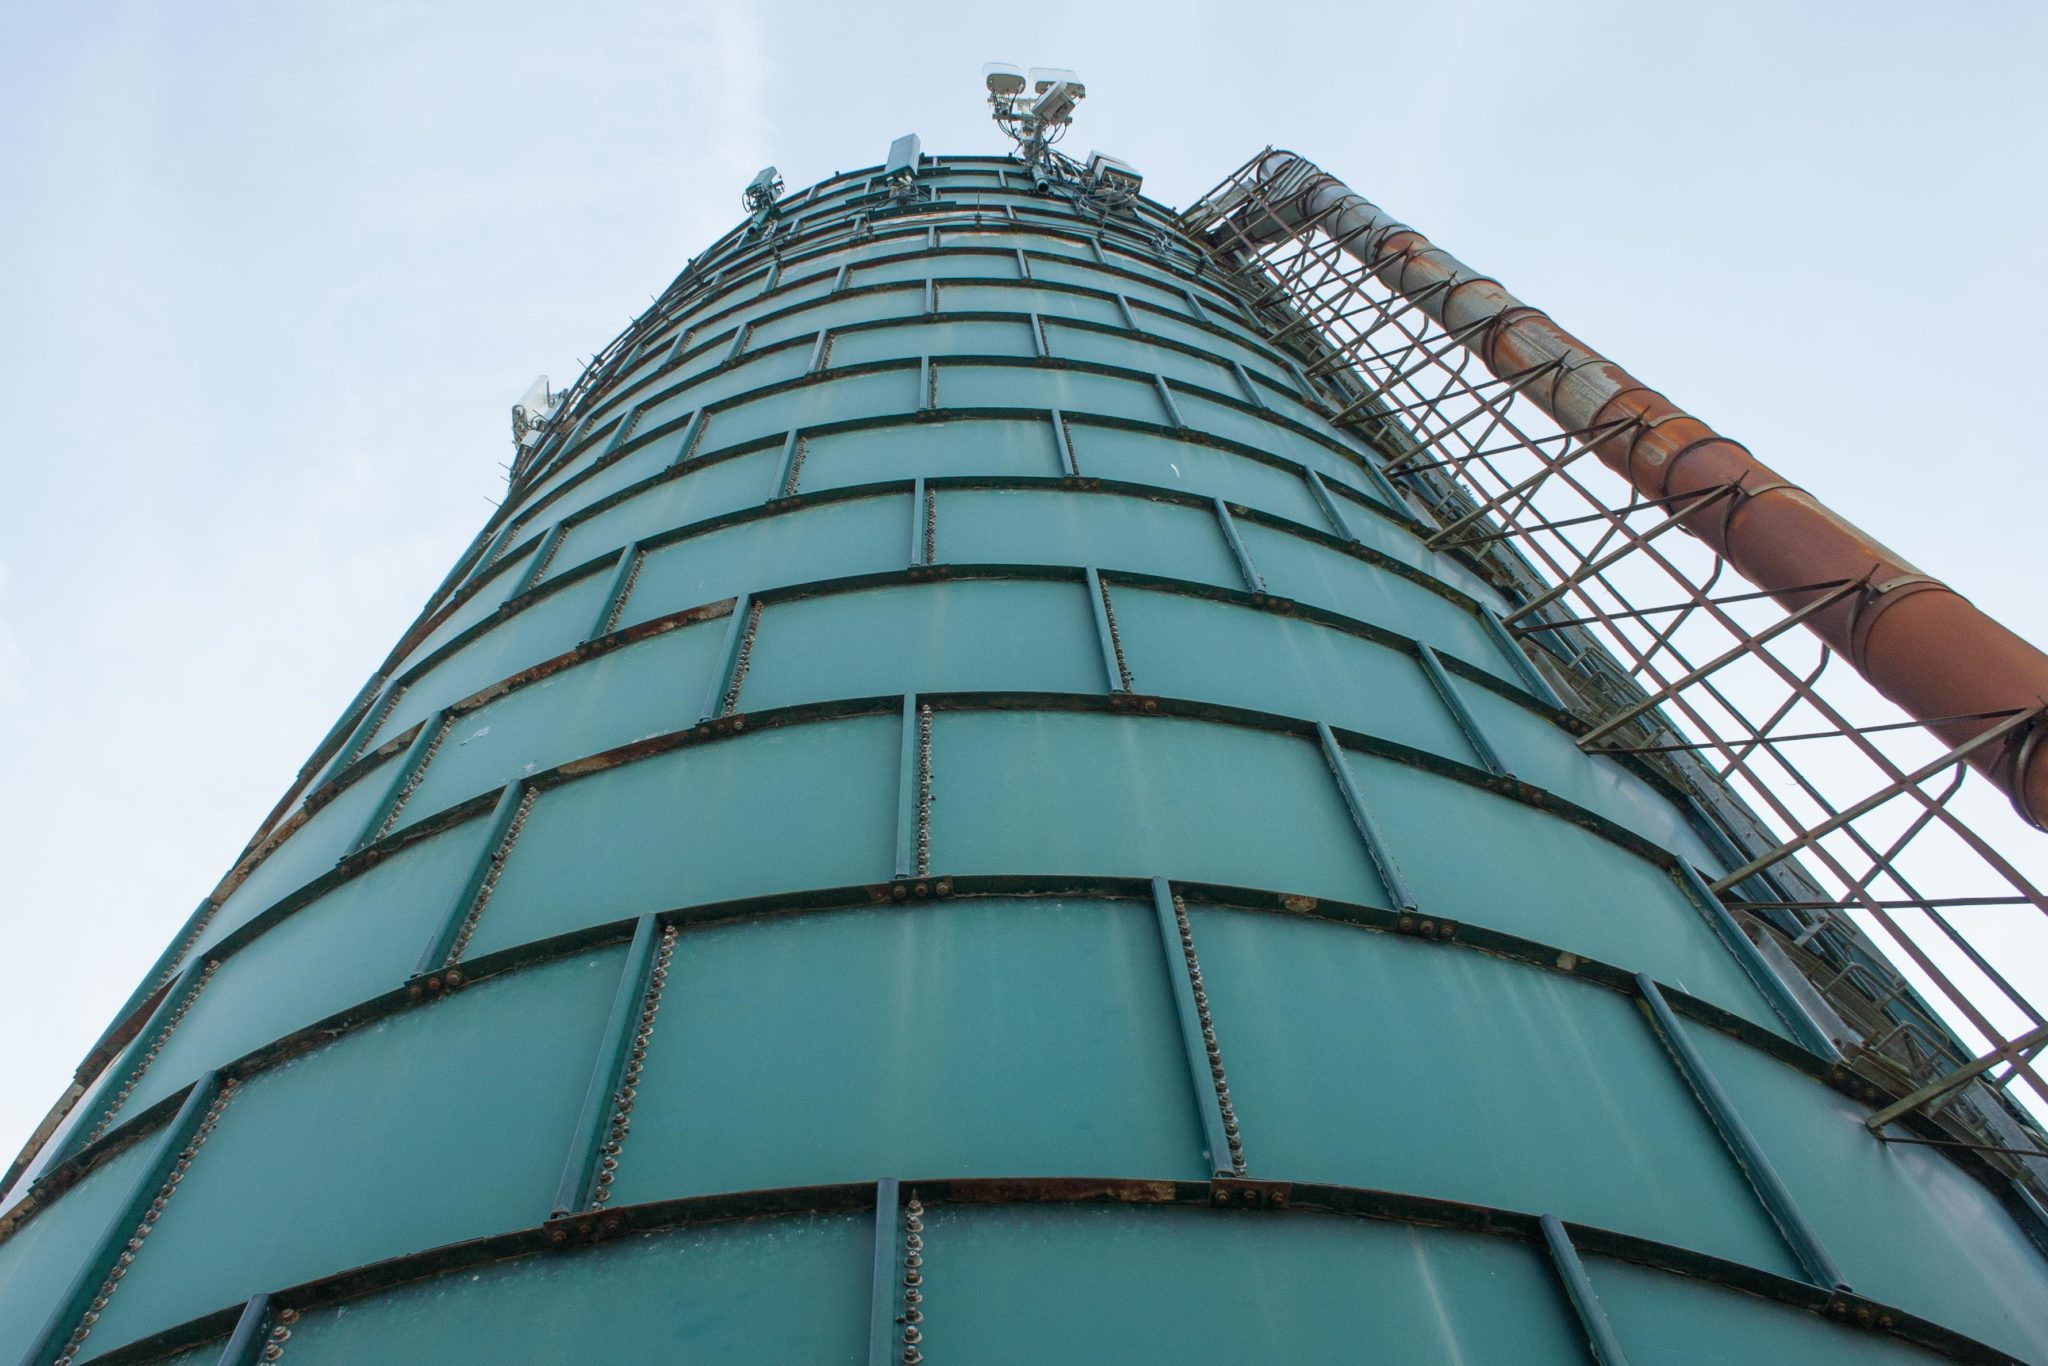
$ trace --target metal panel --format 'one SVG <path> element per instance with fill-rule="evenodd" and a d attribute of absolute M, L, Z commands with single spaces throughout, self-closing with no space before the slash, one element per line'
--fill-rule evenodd
<path fill-rule="evenodd" d="M 1506 679 L 1518 682 L 1518 673 L 1470 608 L 1376 565 L 1286 531 L 1245 520 L 1238 527 L 1249 556 L 1272 593 L 1355 618 L 1396 633 L 1427 641 L 1440 651 Z"/>
<path fill-rule="evenodd" d="M 1215 448 L 1141 432 L 1077 424 L 1073 430 L 1076 461 L 1084 476 L 1155 485 L 1202 497 L 1217 497 L 1323 530 L 1325 521 L 1301 473 Z"/>
<path fill-rule="evenodd" d="M 1024 1208 L 937 1210 L 928 1218 L 924 1336 L 934 1358 L 969 1366 L 1031 1366 L 1050 1361 L 1168 1361 L 1188 1366 L 1240 1366 L 1248 1362 L 1457 1361 L 1473 1366 L 1578 1366 L 1586 1360 L 1577 1329 L 1538 1254 L 1527 1247 L 1464 1235 L 1313 1216 L 1094 1208 Z"/>
<path fill-rule="evenodd" d="M 1797 1272 L 1769 1221 L 1626 997 L 1612 991 L 1470 952 L 1344 925 L 1276 915 L 1194 908 L 1191 917 L 1254 1173 L 1286 1173 L 1293 1179 L 1419 1192 L 1472 1203 L 1551 1211 L 1567 1219 L 1675 1243 L 1786 1274 Z"/>
<path fill-rule="evenodd" d="M 797 492 L 810 492 L 837 487 L 926 476 L 959 475 L 1006 475 L 1054 477 L 1064 473 L 1064 455 L 1056 448 L 1050 424 L 1040 419 L 951 421 L 941 424 L 873 427 L 809 436 Z"/>
<path fill-rule="evenodd" d="M 154 1233 L 100 1316 L 95 1338 L 112 1345 L 235 1302 L 268 1287 L 327 1274 L 399 1252 L 535 1223 L 546 1213 L 595 1042 L 617 977 L 619 954 L 613 951 L 564 960 L 489 981 L 443 1001 L 390 1017 L 242 1084 L 157 1223 Z"/>
<path fill-rule="evenodd" d="M 1763 1362 L 1798 1362 L 1805 1366 L 1924 1366 L 1951 1358 L 1831 1322 L 1821 1316 L 1792 1310 L 1770 1301 L 1611 1259 L 1588 1259 L 1587 1267 L 1614 1330 L 1628 1353 L 1629 1366 L 1751 1366 Z"/>
<path fill-rule="evenodd" d="M 1659 866 L 1567 820 L 1484 789 L 1355 751 L 1347 759 L 1424 911 L 1525 937 L 1650 975 L 1776 1032 L 1784 1027 L 1678 882 Z M 1513 858 L 1473 857 L 1474 850 L 1515 850 Z"/>
<path fill-rule="evenodd" d="M 1691 1028 L 1686 1032 L 1785 1181 L 1804 1196 L 1802 1207 L 1858 1291 L 1936 1319 L 2024 1358 L 2048 1360 L 2048 1260 L 1983 1187 L 1927 1147 L 1884 1143 L 1865 1128 L 1866 1109 L 1837 1092 L 1707 1030 Z"/>
<path fill-rule="evenodd" d="M 951 489 L 939 494 L 938 553 L 943 562 L 1081 565 L 1184 579 L 1235 588 L 1242 586 L 1241 576 L 1207 509 L 1110 494 L 1048 491 Z"/>
<path fill-rule="evenodd" d="M 957 899 L 909 908 L 781 917 L 691 931 L 680 938 L 613 1189 L 626 1202 L 784 1184 L 862 1180 L 887 1167 L 934 1177 L 976 1174 L 1088 1174 L 1135 1169 L 1190 1180 L 1206 1175 L 1199 1129 L 1149 904 L 1069 900 Z"/>
<path fill-rule="evenodd" d="M 1079 713 L 947 712 L 936 717 L 933 744 L 932 864 L 952 873 L 1073 873 L 1141 877 L 1163 874 L 1179 879 L 1262 887 L 1381 905 L 1388 900 L 1313 739 L 1195 721 Z"/>
<path fill-rule="evenodd" d="M 1081 583 L 1038 580 L 973 580 L 932 583 L 781 601 L 765 610 L 738 702 L 744 711 L 845 697 L 974 690 L 1101 692 L 1102 667 L 1085 589 Z"/>
<path fill-rule="evenodd" d="M 1438 702 L 1415 659 L 1398 648 L 1317 623 L 1211 599 L 1116 585 L 1111 594 L 1136 691 L 1273 712 L 1368 733 L 1472 765 L 1478 760 L 1450 713 Z"/>
<path fill-rule="evenodd" d="M 890 872 L 897 724 L 893 714 L 792 726 L 682 749 L 583 777 L 539 795 L 478 922 L 468 952 L 478 954 L 576 928 L 676 907 L 780 890 L 886 881 Z M 603 861 L 591 862 L 584 851 L 606 849 Z"/>
<path fill-rule="evenodd" d="M 632 595 L 628 599 L 618 625 L 625 626 L 746 592 L 856 574 L 894 570 L 904 567 L 912 513 L 909 499 L 899 494 L 817 504 L 701 533 L 648 552 Z"/>
<path fill-rule="evenodd" d="M 203 951 L 287 895 L 329 871 L 353 847 L 372 811 L 383 801 L 398 765 L 388 759 L 356 777 L 258 862 L 228 896 L 195 943 L 194 951 Z"/>
<path fill-rule="evenodd" d="M 818 423 L 906 413 L 917 408 L 914 370 L 890 370 L 827 378 L 752 399 L 738 399 L 714 412 L 704 440 L 704 450 L 716 450 Z"/>
<path fill-rule="evenodd" d="M 144 1176 L 163 1148 L 164 1132 L 147 1136 L 102 1164 L 51 1206 L 36 1213 L 0 1246 L 0 1360 L 17 1361 L 29 1350 L 51 1310 L 85 1266 L 124 1207 L 136 1182 Z"/>
<path fill-rule="evenodd" d="M 590 574 L 541 595 L 476 638 L 465 643 L 408 683 L 371 741 L 379 744 L 439 710 L 487 685 L 574 647 L 582 640 L 608 585 L 605 574 Z"/>
<path fill-rule="evenodd" d="M 529 683 L 451 721 L 449 730 L 397 818 L 399 828 L 461 801 L 561 763 L 656 734 L 687 728 L 698 719 L 700 701 L 710 680 L 725 622 L 717 619 L 676 628 Z"/>
<path fill-rule="evenodd" d="M 700 1361 L 816 1363 L 820 1366 L 864 1366 L 869 1227 L 863 1218 L 817 1217 L 752 1221 L 627 1239 L 587 1250 L 529 1258 L 473 1274 L 428 1280 L 374 1297 L 307 1312 L 292 1329 L 288 1366 L 356 1366 L 370 1362 L 477 1360 L 509 1366 L 547 1366 L 599 1356 L 613 1363 Z"/>
<path fill-rule="evenodd" d="M 756 452 L 747 455 L 695 464 L 678 475 L 575 523 L 565 535 L 554 562 L 561 569 L 569 569 L 651 535 L 756 505 L 773 496 L 776 458 L 773 452 Z"/>
<path fill-rule="evenodd" d="M 477 819 L 415 844 L 298 908 L 220 961 L 138 1080 L 117 1118 L 124 1118 L 187 1085 L 206 1070 L 223 1065 L 271 1041 L 401 985 L 479 851 L 487 821 Z"/>

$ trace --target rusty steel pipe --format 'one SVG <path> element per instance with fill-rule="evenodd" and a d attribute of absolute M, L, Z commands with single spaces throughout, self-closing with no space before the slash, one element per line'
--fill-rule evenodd
<path fill-rule="evenodd" d="M 2048 656 L 1768 467 L 1528 305 L 1302 158 L 1273 151 L 1256 168 L 1267 208 L 1238 211 L 1228 226 L 1256 245 L 1315 223 L 1394 291 L 1466 343 L 1497 378 L 1551 371 L 1523 391 L 1567 433 L 1608 432 L 1590 444 L 1599 458 L 1643 495 L 1675 507 L 1720 488 L 1732 490 L 1683 516 L 1682 525 L 1721 554 L 1745 578 L 1794 612 L 1833 590 L 1815 585 L 1855 583 L 1859 589 L 1813 613 L 1806 622 L 1874 687 L 1951 747 L 1963 746 L 1988 730 L 1987 714 L 2033 711 L 2048 704 Z M 2048 749 L 2037 726 L 2019 726 L 1999 743 L 1973 750 L 1968 762 L 2008 794 L 2018 812 L 2034 826 L 2048 828 Z"/>

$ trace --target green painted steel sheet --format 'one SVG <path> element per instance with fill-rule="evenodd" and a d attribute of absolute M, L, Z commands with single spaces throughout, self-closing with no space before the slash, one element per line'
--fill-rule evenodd
<path fill-rule="evenodd" d="M 1234 452 L 1152 433 L 1074 423 L 1071 429 L 1077 467 L 1087 477 L 1153 485 L 1207 498 L 1216 496 L 1324 531 L 1331 530 L 1301 471 L 1265 464 Z"/>
<path fill-rule="evenodd" d="M 160 1129 L 106 1160 L 51 1205 L 30 1216 L 26 1223 L 0 1244 L 0 1360 L 16 1361 L 28 1352 L 57 1305 L 91 1264 L 109 1231 L 162 1148 L 165 1135 Z"/>
<path fill-rule="evenodd" d="M 1434 691 L 1417 660 L 1399 649 L 1305 620 L 1192 596 L 1118 586 L 1111 589 L 1122 641 L 1137 691 L 1277 713 L 1367 733 L 1474 766 L 1480 761 L 1453 716 Z"/>
<path fill-rule="evenodd" d="M 1536 1252 L 1510 1243 L 1349 1219 L 1226 1212 L 1028 1207 L 937 1211 L 927 1219 L 924 1336 L 928 1358 L 973 1366 L 1033 1366 L 1047 1362 L 1171 1362 L 1181 1366 L 1239 1366 L 1256 1361 L 1332 1366 L 1362 1361 L 1463 1363 L 1467 1366 L 1578 1366 L 1586 1360 L 1577 1328 Z"/>
<path fill-rule="evenodd" d="M 583 641 L 609 586 L 609 575 L 600 570 L 550 589 L 519 612 L 459 647 L 409 683 L 369 743 L 382 745 L 434 712 L 514 673 L 564 653 Z"/>
<path fill-rule="evenodd" d="M 1582 752 L 1569 732 L 1517 701 L 1476 684 L 1464 683 L 1457 685 L 1462 702 L 1471 711 L 1510 771 L 1522 780 L 1559 795 L 1688 860 L 1701 869 L 1721 870 L 1722 860 L 1714 855 L 1679 805 L 1614 758 Z"/>
<path fill-rule="evenodd" d="M 1559 1217 L 1677 1244 L 1787 1274 L 1797 1266 L 1633 1003 L 1610 990 L 1475 953 L 1350 926 L 1294 917 L 1192 908 L 1193 931 L 1253 1175 L 1420 1193 Z"/>
<path fill-rule="evenodd" d="M 917 367 L 912 367 L 831 377 L 750 399 L 737 399 L 715 411 L 707 425 L 703 450 L 714 451 L 815 424 L 905 414 L 917 408 Z"/>
<path fill-rule="evenodd" d="M 498 1366 L 548 1366 L 597 1360 L 621 1366 L 668 1366 L 672 1363 L 801 1363 L 805 1366 L 864 1366 L 873 1222 L 862 1216 L 760 1220 L 636 1237 L 590 1249 L 543 1256 L 440 1277 L 306 1314 L 292 1330 L 287 1366 L 350 1366 L 437 1361 L 486 1361 Z"/>
<path fill-rule="evenodd" d="M 298 908 L 219 963 L 136 1084 L 123 1113 L 133 1114 L 213 1068 L 324 1018 L 399 987 L 410 974 L 479 855 L 488 821 L 479 818 L 414 844 Z"/>
<path fill-rule="evenodd" d="M 832 488 L 921 477 L 978 476 L 1058 477 L 1067 472 L 1049 419 L 959 420 L 934 424 L 903 424 L 825 433 L 807 438 L 797 491 L 809 493 Z"/>
<path fill-rule="evenodd" d="M 936 552 L 941 562 L 1082 565 L 1189 580 L 1234 588 L 1244 584 L 1211 510 L 1136 497 L 1056 491 L 945 489 L 937 495 Z"/>
<path fill-rule="evenodd" d="M 367 769 L 329 799 L 257 864 L 225 899 L 194 946 L 200 953 L 287 895 L 329 871 L 351 849 L 390 788 L 400 765 L 396 756 Z"/>
<path fill-rule="evenodd" d="M 1896 1340 L 1836 1324 L 1823 1317 L 1695 1280 L 1604 1258 L 1585 1263 L 1605 1312 L 1631 1366 L 1756 1366 L 1760 1363 L 1798 1363 L 1802 1366 L 1926 1366 L 1949 1358 Z"/>
<path fill-rule="evenodd" d="M 479 983 L 451 998 L 377 1022 L 247 1081 L 233 1097 L 98 1324 L 103 1341 L 117 1343 L 232 1304 L 251 1294 L 410 1251 L 538 1223 L 549 1210 L 604 1018 L 617 988 L 621 954 L 614 950 L 570 958 Z"/>
<path fill-rule="evenodd" d="M 687 932 L 678 939 L 616 1184 L 616 1199 L 631 1202 L 789 1184 L 976 1175 L 1099 1175 L 1132 1171 L 1190 1180 L 1206 1177 L 1198 1118 L 1156 920 L 1148 903 L 997 899 L 753 920 Z"/>
<path fill-rule="evenodd" d="M 740 698 L 741 711 L 842 698 L 921 692 L 988 690 L 1100 693 L 1108 683 L 1085 586 L 1073 581 L 968 580 L 896 587 L 778 602 L 764 610 Z"/>
<path fill-rule="evenodd" d="M 1191 720 L 1080 713 L 947 712 L 934 717 L 931 865 L 948 873 L 1075 873 L 1135 877 L 1169 876 L 1376 904 L 1389 900 L 1313 739 Z"/>
<path fill-rule="evenodd" d="M 1249 556 L 1268 591 L 1431 644 L 1434 648 L 1504 679 L 1519 682 L 1520 675 L 1471 608 L 1366 561 L 1283 530 L 1240 519 L 1238 530 Z"/>
<path fill-rule="evenodd" d="M 800 888 L 839 886 L 887 880 L 892 869 L 900 724 L 894 713 L 773 729 L 672 752 L 580 778 L 539 795 L 477 926 L 469 951 L 478 954 L 578 928 L 674 907 Z"/>
<path fill-rule="evenodd" d="M 675 528 L 757 506 L 772 496 L 781 453 L 771 450 L 692 465 L 681 473 L 579 521 L 565 531 L 553 561 L 555 572 L 571 569 L 601 555 L 608 555 L 628 543 Z"/>
<path fill-rule="evenodd" d="M 626 626 L 747 592 L 851 575 L 899 570 L 909 563 L 912 501 L 903 493 L 829 502 L 701 533 L 648 552 L 618 625 Z"/>
<path fill-rule="evenodd" d="M 716 618 L 679 627 L 589 660 L 513 690 L 476 709 L 450 719 L 449 729 L 397 818 L 398 829 L 457 803 L 559 764 L 651 736 L 688 728 L 698 720 L 718 668 L 730 620 Z"/>
<path fill-rule="evenodd" d="M 1348 751 L 1347 761 L 1422 911 L 1524 937 L 1644 973 L 1779 1033 L 1784 1027 L 1674 874 L 1564 818 L 1475 786 L 1378 757 Z"/>
<path fill-rule="evenodd" d="M 1856 1290 L 1929 1317 L 2026 1359 L 2048 1360 L 2048 1260 L 1985 1188 L 1928 1147 L 1881 1143 L 1863 1125 L 1868 1110 L 1832 1089 L 1704 1029 L 1686 1030 Z"/>

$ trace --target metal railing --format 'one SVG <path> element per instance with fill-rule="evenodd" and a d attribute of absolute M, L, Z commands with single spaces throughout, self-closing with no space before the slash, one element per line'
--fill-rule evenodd
<path fill-rule="evenodd" d="M 1856 1072 L 1902 1099 L 1873 1113 L 1870 1127 L 1889 1141 L 1926 1142 L 1885 1126 L 1910 1110 L 1927 1115 L 2041 1190 L 2048 1083 L 2037 1064 L 2048 1022 L 2011 965 L 2048 973 L 2048 898 L 2023 866 L 2048 867 L 2048 845 L 1968 762 L 2033 739 L 2039 708 L 1939 718 L 1947 740 L 1885 699 L 1805 624 L 1871 586 L 1849 577 L 1760 591 L 1689 527 L 1748 493 L 1728 485 L 1651 498 L 1591 453 L 1641 419 L 1620 411 L 1579 429 L 1560 428 L 1543 399 L 1584 356 L 1495 373 L 1474 326 L 1458 326 L 1437 285 L 1406 289 L 1392 274 L 1391 223 L 1367 234 L 1322 196 L 1301 193 L 1311 165 L 1270 151 L 1253 158 L 1187 211 L 1183 223 L 1321 387 L 1336 422 L 1371 445 L 1426 527 L 1432 548 L 1461 554 L 1503 592 L 1502 617 L 1566 700 L 1583 750 L 1652 766 L 1690 795 L 1726 839 L 1727 871 L 1709 885 L 1769 956 L 1813 985 L 1809 1002 Z"/>

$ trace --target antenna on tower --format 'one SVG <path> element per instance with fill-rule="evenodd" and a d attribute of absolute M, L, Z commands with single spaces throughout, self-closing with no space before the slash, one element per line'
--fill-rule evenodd
<path fill-rule="evenodd" d="M 1021 69 L 1009 63 L 993 62 L 984 65 L 984 79 L 994 120 L 1017 145 L 1019 155 L 1034 174 L 1034 189 L 1047 193 L 1064 174 L 1050 150 L 1071 125 L 1076 104 L 1085 97 L 1085 85 L 1075 72 L 1062 68 L 1032 68 L 1028 78 Z"/>

